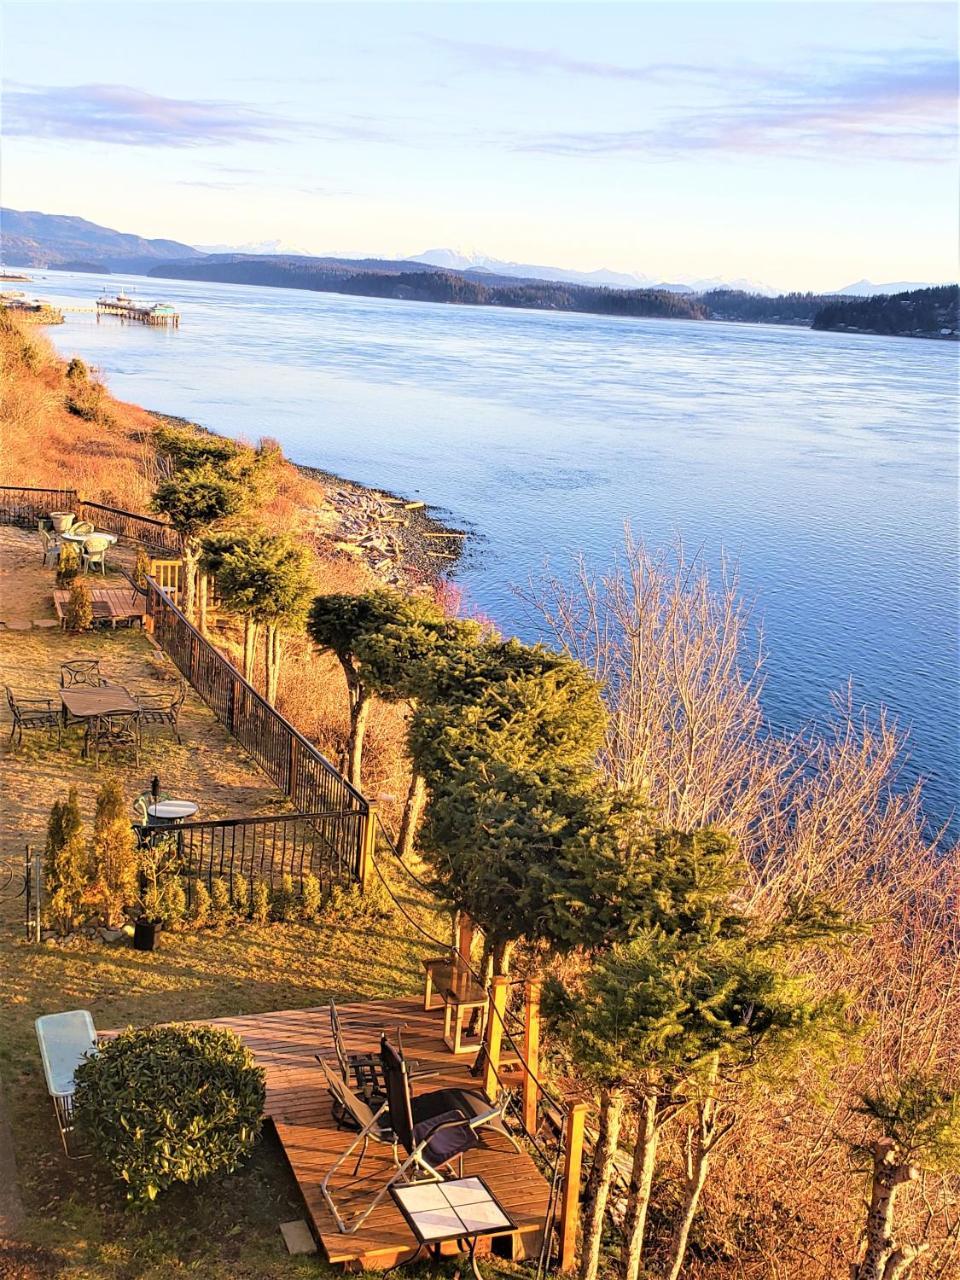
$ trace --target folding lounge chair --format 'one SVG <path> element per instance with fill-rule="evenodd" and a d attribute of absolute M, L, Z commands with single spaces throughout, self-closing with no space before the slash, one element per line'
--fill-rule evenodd
<path fill-rule="evenodd" d="M 417 1180 L 440 1181 L 444 1176 L 441 1171 L 479 1142 L 475 1131 L 484 1124 L 502 1121 L 503 1105 L 491 1106 L 482 1096 L 471 1091 L 438 1090 L 415 1100 L 411 1097 L 407 1064 L 384 1036 L 381 1042 L 381 1059 L 388 1098 L 375 1113 L 339 1077 L 323 1059 L 319 1060 L 335 1103 L 343 1107 L 362 1128 L 352 1144 L 337 1160 L 321 1182 L 321 1190 L 340 1231 L 348 1235 L 357 1232 L 395 1183 Z M 393 1145 L 395 1169 L 368 1205 L 348 1223 L 339 1212 L 330 1190 L 330 1182 L 337 1171 L 360 1146 L 360 1156 L 354 1168 L 355 1177 L 370 1138 L 380 1142 L 389 1141 Z M 447 1096 L 460 1095 L 470 1100 L 467 1111 L 446 1106 Z M 401 1146 L 407 1157 L 401 1163 L 398 1152 Z"/>
<path fill-rule="evenodd" d="M 70 1157 L 77 1156 L 73 1113 L 74 1073 L 83 1060 L 97 1051 L 97 1036 L 90 1013 L 86 1009 L 42 1016 L 34 1022 L 48 1091 L 53 1102 L 58 1125 L 66 1154 Z"/>
<path fill-rule="evenodd" d="M 329 1005 L 330 1026 L 335 1053 L 345 1084 L 349 1086 L 355 1081 L 358 1091 L 370 1102 L 376 1100 L 377 1106 L 386 1098 L 380 1070 L 380 1058 L 378 1053 L 352 1053 L 347 1051 L 343 1036 L 341 1023 L 335 1000 L 331 999 Z"/>

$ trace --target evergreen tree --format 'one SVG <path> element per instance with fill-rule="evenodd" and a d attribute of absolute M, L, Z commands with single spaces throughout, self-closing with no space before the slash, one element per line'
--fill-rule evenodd
<path fill-rule="evenodd" d="M 105 924 L 112 928 L 123 922 L 124 909 L 136 903 L 138 890 L 138 866 L 135 840 L 123 792 L 118 780 L 114 778 L 104 783 L 97 797 L 94 822 L 93 855 L 95 890 L 100 902 Z"/>
<path fill-rule="evenodd" d="M 50 913 L 59 931 L 66 934 L 83 918 L 86 900 L 91 886 L 91 867 L 88 847 L 82 831 L 82 821 L 77 790 L 72 786 L 65 801 L 56 801 L 52 807 L 48 825 L 44 865 L 44 882 Z"/>

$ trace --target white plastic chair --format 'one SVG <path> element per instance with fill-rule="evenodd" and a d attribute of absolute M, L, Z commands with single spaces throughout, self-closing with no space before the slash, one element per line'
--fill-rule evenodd
<path fill-rule="evenodd" d="M 48 1091 L 53 1102 L 58 1125 L 66 1154 L 71 1158 L 79 1154 L 75 1148 L 75 1131 L 73 1111 L 74 1075 L 77 1068 L 86 1058 L 97 1051 L 97 1036 L 91 1015 L 85 1009 L 41 1016 L 35 1020 L 35 1027 Z"/>

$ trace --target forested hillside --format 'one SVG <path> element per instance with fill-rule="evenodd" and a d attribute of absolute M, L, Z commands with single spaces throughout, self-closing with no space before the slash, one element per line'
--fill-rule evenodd
<path fill-rule="evenodd" d="M 820 308 L 814 317 L 812 328 L 820 330 L 850 330 L 890 335 L 956 338 L 960 329 L 959 289 L 956 284 L 850 301 L 834 301 Z"/>

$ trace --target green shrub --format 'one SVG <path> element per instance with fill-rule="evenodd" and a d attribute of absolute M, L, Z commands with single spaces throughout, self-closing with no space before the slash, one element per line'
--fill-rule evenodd
<path fill-rule="evenodd" d="M 172 875 L 163 882 L 159 894 L 158 917 L 164 928 L 172 929 L 182 924 L 187 912 L 186 894 L 180 876 Z"/>
<path fill-rule="evenodd" d="M 303 878 L 300 903 L 303 920 L 310 921 L 315 920 L 322 904 L 322 891 L 320 881 L 311 873 L 306 873 Z"/>
<path fill-rule="evenodd" d="M 192 900 L 191 917 L 194 924 L 198 927 L 204 927 L 210 922 L 212 911 L 212 905 L 211 896 L 206 884 L 202 879 L 198 878 L 192 884 Z"/>
<path fill-rule="evenodd" d="M 142 589 L 146 588 L 149 571 L 151 562 L 150 557 L 146 550 L 142 546 L 137 549 L 135 565 L 133 571 L 133 579 L 136 585 Z"/>
<path fill-rule="evenodd" d="M 77 790 L 72 786 L 65 801 L 56 801 L 52 807 L 48 824 L 44 863 L 44 884 L 48 912 L 55 927 L 62 933 L 67 933 L 84 919 L 92 888 L 91 865 L 88 846 L 82 831 L 82 823 Z"/>
<path fill-rule="evenodd" d="M 87 366 L 83 360 L 78 357 L 73 357 L 69 362 L 67 366 L 66 373 L 67 378 L 73 381 L 83 383 L 87 382 L 89 377 L 89 371 Z"/>
<path fill-rule="evenodd" d="M 67 630 L 73 633 L 85 632 L 91 628 L 93 619 L 93 610 L 91 592 L 83 577 L 75 577 L 72 581 L 71 589 L 66 608 L 65 619 Z"/>
<path fill-rule="evenodd" d="M 64 586 L 75 579 L 80 569 L 80 553 L 76 545 L 69 543 L 63 543 L 58 557 L 56 579 L 59 586 Z"/>
<path fill-rule="evenodd" d="M 296 895 L 291 874 L 282 874 L 280 887 L 273 892 L 271 906 L 273 918 L 278 921 L 288 921 L 293 918 L 296 910 Z"/>
<path fill-rule="evenodd" d="M 357 924 L 375 924 L 391 918 L 393 911 L 389 897 L 379 883 L 369 885 L 366 893 L 361 892 L 359 885 L 354 884 L 346 888 L 339 885 L 334 885 L 326 902 L 324 913 L 325 918 L 333 923 L 346 922 Z"/>
<path fill-rule="evenodd" d="M 271 900 L 270 886 L 264 879 L 257 879 L 252 886 L 251 917 L 254 923 L 261 924 L 266 923 L 270 916 Z"/>
<path fill-rule="evenodd" d="M 136 844 L 123 791 L 118 780 L 114 778 L 105 782 L 97 796 L 94 822 L 93 857 L 95 893 L 107 927 L 115 927 L 123 922 L 124 908 L 136 904 L 138 891 L 138 866 Z"/>
<path fill-rule="evenodd" d="M 242 876 L 237 876 L 233 882 L 233 903 L 236 913 L 240 919 L 245 920 L 249 917 L 251 893 L 250 882 Z"/>
<path fill-rule="evenodd" d="M 211 907 L 213 919 L 219 923 L 229 922 L 233 914 L 228 883 L 221 877 L 216 877 L 211 884 Z"/>
<path fill-rule="evenodd" d="M 211 1027 L 170 1026 L 125 1030 L 76 1069 L 75 1110 L 77 1125 L 90 1150 L 127 1186 L 127 1199 L 144 1205 L 175 1183 L 196 1183 L 211 1175 L 233 1171 L 254 1146 L 259 1135 L 265 1098 L 264 1071 L 255 1065 L 251 1053 L 233 1032 Z"/>

